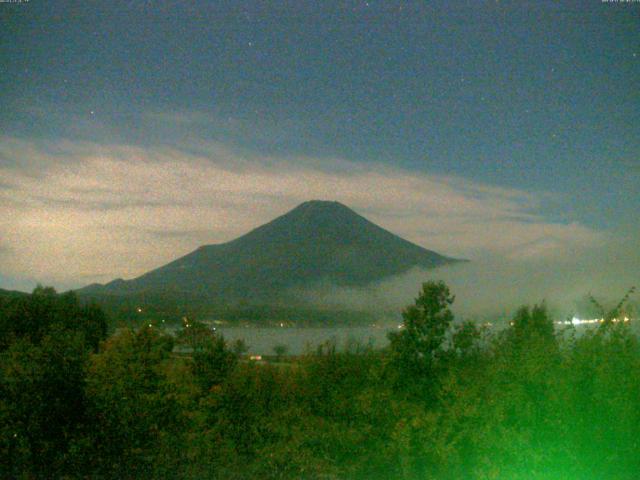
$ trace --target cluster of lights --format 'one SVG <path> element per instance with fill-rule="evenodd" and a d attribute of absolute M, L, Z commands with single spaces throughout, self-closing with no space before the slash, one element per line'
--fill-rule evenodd
<path fill-rule="evenodd" d="M 553 322 L 557 325 L 579 325 L 600 324 L 605 322 L 605 318 L 585 319 L 581 319 L 574 316 L 573 318 L 569 320 L 559 321 Z M 624 317 L 611 319 L 611 323 L 628 323 L 631 319 L 626 316 Z M 485 322 L 480 325 L 491 328 L 495 324 L 491 322 Z M 405 324 L 398 324 L 397 327 L 399 330 L 405 328 Z M 510 326 L 514 326 L 515 322 L 511 320 L 508 322 Z"/>
<path fill-rule="evenodd" d="M 605 318 L 585 319 L 581 319 L 574 316 L 571 320 L 567 320 L 555 323 L 562 325 L 584 325 L 604 323 L 605 322 Z M 626 316 L 621 318 L 615 318 L 611 319 L 611 323 L 626 323 L 631 320 Z"/>

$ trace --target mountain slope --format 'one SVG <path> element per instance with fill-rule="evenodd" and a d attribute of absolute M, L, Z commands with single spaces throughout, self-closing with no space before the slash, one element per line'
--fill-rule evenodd
<path fill-rule="evenodd" d="M 406 271 L 415 266 L 430 268 L 457 261 L 413 244 L 372 223 L 339 202 L 311 201 L 304 203 L 282 216 L 232 241 L 222 244 L 204 246 L 168 264 L 129 281 L 117 280 L 103 286 L 93 285 L 83 288 L 80 293 L 129 294 L 148 292 L 185 295 L 206 298 L 213 302 L 256 301 L 268 301 L 294 286 L 306 286 L 322 280 L 341 285 L 363 285 Z"/>
<path fill-rule="evenodd" d="M 20 297 L 29 295 L 28 293 L 20 291 L 14 290 L 8 290 L 0 288 L 0 298 L 7 298 L 7 299 Z"/>

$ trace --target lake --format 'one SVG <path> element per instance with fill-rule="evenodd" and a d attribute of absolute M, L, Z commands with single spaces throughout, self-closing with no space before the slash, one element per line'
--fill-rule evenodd
<path fill-rule="evenodd" d="M 376 327 L 371 326 L 361 327 L 319 327 L 315 328 L 289 327 L 218 327 L 217 331 L 223 335 L 226 341 L 230 343 L 236 340 L 241 339 L 245 341 L 249 348 L 247 355 L 268 355 L 273 354 L 275 345 L 286 345 L 288 354 L 298 355 L 310 350 L 327 341 L 335 341 L 339 349 L 343 350 L 346 344 L 353 341 L 359 342 L 364 345 L 371 343 L 374 348 L 381 348 L 388 343 L 386 336 L 387 332 L 394 329 L 391 325 Z"/>

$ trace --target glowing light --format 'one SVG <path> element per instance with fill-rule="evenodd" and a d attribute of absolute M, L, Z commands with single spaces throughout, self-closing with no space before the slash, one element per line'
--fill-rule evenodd
<path fill-rule="evenodd" d="M 555 322 L 560 325 L 585 325 L 602 323 L 606 322 L 604 318 L 582 319 L 574 316 L 571 320 L 562 321 L 560 322 Z M 629 317 L 625 317 L 619 318 L 613 318 L 609 320 L 613 323 L 625 322 L 625 323 L 630 321 Z"/>

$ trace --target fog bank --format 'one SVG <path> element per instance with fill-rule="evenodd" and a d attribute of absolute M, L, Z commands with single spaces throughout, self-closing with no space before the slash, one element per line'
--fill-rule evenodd
<path fill-rule="evenodd" d="M 562 317 L 576 312 L 578 303 L 590 293 L 606 306 L 611 306 L 621 299 L 631 286 L 640 286 L 640 250 L 637 240 L 640 236 L 634 232 L 612 236 L 600 246 L 571 251 L 561 251 L 558 255 L 541 258 L 519 258 L 494 256 L 490 254 L 480 255 L 469 262 L 446 266 L 432 270 L 414 269 L 406 273 L 366 287 L 356 288 L 324 284 L 297 293 L 313 304 L 338 308 L 352 308 L 369 311 L 392 310 L 399 311 L 414 300 L 419 291 L 421 283 L 430 280 L 444 280 L 455 295 L 454 311 L 459 316 L 466 317 L 509 316 L 521 305 L 538 303 L 545 301 L 555 316 Z M 637 302 L 637 294 L 631 298 Z"/>

